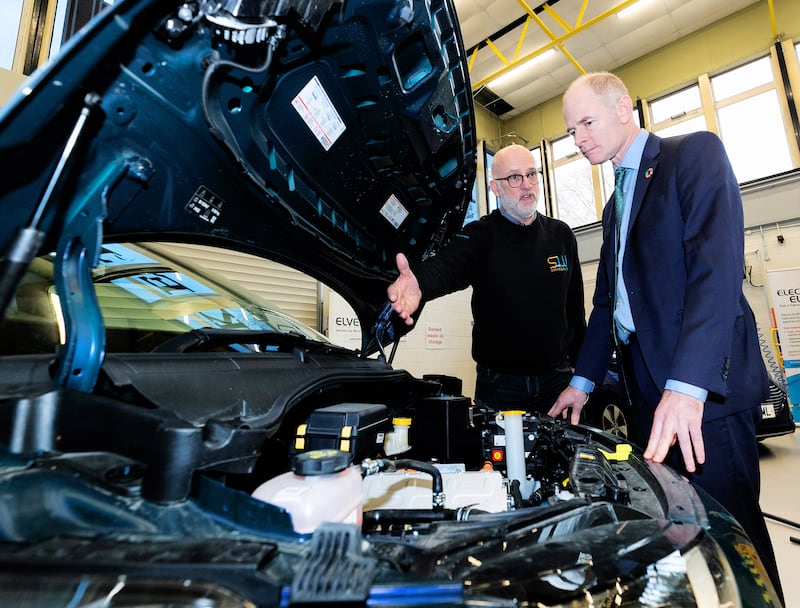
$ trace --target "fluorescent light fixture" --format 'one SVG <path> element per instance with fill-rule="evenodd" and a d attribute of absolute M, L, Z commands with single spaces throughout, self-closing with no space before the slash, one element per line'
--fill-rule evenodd
<path fill-rule="evenodd" d="M 618 12 L 617 15 L 618 18 L 623 19 L 633 16 L 636 13 L 641 9 L 651 4 L 653 0 L 639 0 L 639 1 Z"/>
<path fill-rule="evenodd" d="M 555 54 L 555 50 L 551 48 L 532 58 L 508 72 L 503 74 L 492 80 L 486 85 L 490 88 L 492 88 L 519 76 L 522 72 L 531 66 L 542 61 Z"/>

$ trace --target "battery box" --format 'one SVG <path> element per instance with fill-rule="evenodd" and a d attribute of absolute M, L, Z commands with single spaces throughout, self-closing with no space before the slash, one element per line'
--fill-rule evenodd
<path fill-rule="evenodd" d="M 470 469 L 479 468 L 483 462 L 481 430 L 473 423 L 472 417 L 474 408 L 469 397 L 431 397 L 422 400 L 415 406 L 409 433 L 409 442 L 412 447 L 411 457 L 422 460 L 434 460 L 444 463 L 464 463 Z"/>
<path fill-rule="evenodd" d="M 385 435 L 391 428 L 387 407 L 383 404 L 363 403 L 341 403 L 316 410 L 309 417 L 306 422 L 298 426 L 293 447 L 294 454 L 319 449 L 336 449 L 350 454 L 351 462 L 359 462 L 365 458 L 373 458 L 382 455 Z"/>

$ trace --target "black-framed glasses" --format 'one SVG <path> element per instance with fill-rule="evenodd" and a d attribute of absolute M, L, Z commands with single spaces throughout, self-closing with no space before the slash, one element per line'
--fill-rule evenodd
<path fill-rule="evenodd" d="M 520 188 L 523 182 L 523 178 L 527 178 L 530 183 L 538 183 L 539 177 L 541 174 L 541 170 L 537 169 L 537 170 L 527 172 L 524 176 L 521 174 L 513 174 L 500 178 L 495 178 L 493 179 L 506 181 L 509 187 L 514 188 Z"/>

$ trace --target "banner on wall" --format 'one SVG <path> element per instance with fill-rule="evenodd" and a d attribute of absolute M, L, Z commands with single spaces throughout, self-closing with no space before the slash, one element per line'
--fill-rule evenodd
<path fill-rule="evenodd" d="M 790 403 L 794 406 L 800 406 L 800 267 L 768 271 L 768 283 L 770 291 L 770 297 L 777 330 L 781 354 L 786 375 Z M 795 407 L 795 420 L 800 409 Z"/>
<path fill-rule="evenodd" d="M 352 308 L 339 294 L 332 291 L 330 293 L 327 323 L 327 335 L 330 340 L 336 344 L 343 347 L 355 350 L 361 349 L 362 343 L 362 332 L 360 322 Z"/>

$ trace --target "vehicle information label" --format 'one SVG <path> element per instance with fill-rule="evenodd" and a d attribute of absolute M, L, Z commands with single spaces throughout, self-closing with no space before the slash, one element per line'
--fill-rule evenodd
<path fill-rule="evenodd" d="M 305 86 L 292 101 L 293 106 L 310 130 L 326 151 L 330 149 L 335 142 L 345 130 L 345 124 L 316 75 Z"/>
<path fill-rule="evenodd" d="M 394 228 L 398 228 L 403 222 L 409 214 L 408 210 L 404 207 L 398 198 L 393 193 L 380 209 L 380 213 L 391 223 Z"/>

